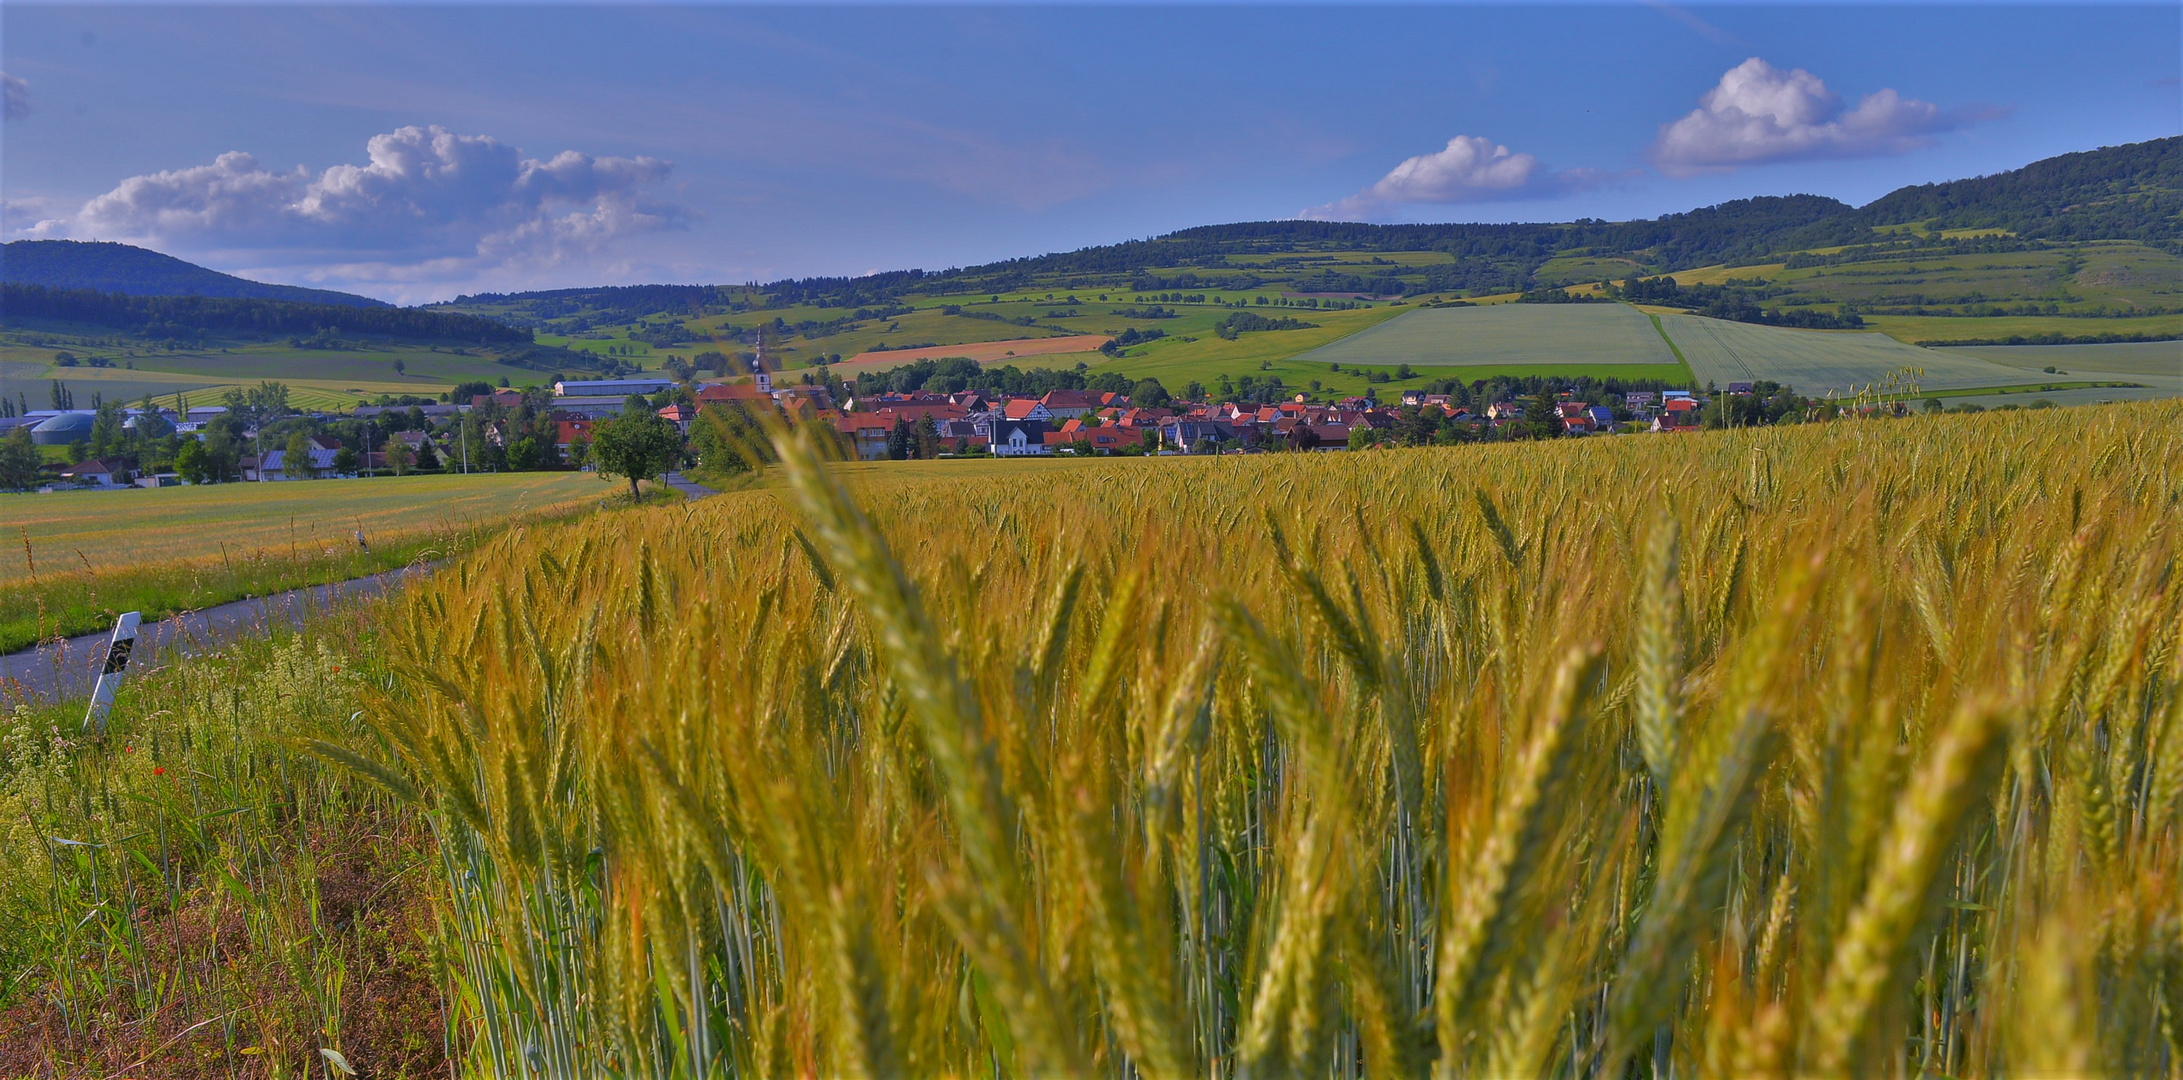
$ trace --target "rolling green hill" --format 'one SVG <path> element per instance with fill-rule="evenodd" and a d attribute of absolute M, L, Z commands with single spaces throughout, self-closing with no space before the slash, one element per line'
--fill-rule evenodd
<path fill-rule="evenodd" d="M 1613 312 L 1562 303 L 1517 317 L 1401 319 L 1349 346 L 1343 340 L 1418 309 L 1624 296 L 1700 324 L 1725 321 L 1721 366 L 1801 373 L 1814 389 L 1876 381 L 1918 355 L 1868 333 L 1859 349 L 1800 328 L 1876 331 L 1905 344 L 2056 344 L 2183 339 L 2183 137 L 2060 156 L 1997 175 L 1901 189 L 1860 208 L 1818 195 L 1750 198 L 1643 221 L 1408 225 L 1283 221 L 1207 225 L 1147 239 L 973 266 L 732 286 L 658 285 L 466 296 L 445 304 L 347 314 L 326 305 L 249 308 L 261 300 L 191 301 L 78 294 L 46 316 L 128 351 L 140 368 L 172 367 L 171 377 L 240 377 L 228 358 L 248 352 L 253 373 L 282 355 L 327 375 L 331 392 L 472 372 L 455 354 L 404 356 L 406 376 L 387 359 L 403 348 L 493 341 L 494 362 L 531 371 L 744 371 L 761 345 L 771 368 L 856 378 L 959 348 L 986 364 L 1183 384 L 1250 377 L 1317 394 L 1356 393 L 1410 365 L 1467 378 L 1612 366 L 1583 328 Z M 310 326 L 335 339 L 362 336 L 375 352 L 340 359 L 281 350 L 280 335 L 307 346 Z M 1434 328 L 1505 323 L 1546 327 L 1499 351 Z M 1932 356 L 1926 366 L 1965 386 L 2015 379 L 1994 365 Z M 11 325 L 22 328 L 32 294 L 8 285 Z M 1664 376 L 1686 368 L 1654 356 L 1642 366 Z M 1662 340 L 1630 334 L 1631 349 L 1656 350 Z M 186 365 L 153 359 L 179 348 L 194 355 Z M 1766 324 L 1771 333 L 1744 333 L 1733 324 Z M 1052 339 L 1091 336 L 1082 347 Z"/>
<path fill-rule="evenodd" d="M 388 307 L 384 301 L 336 291 L 260 283 L 215 271 L 154 251 L 120 243 L 53 240 L 23 240 L 0 245 L 0 282 L 70 290 L 88 290 L 143 296 L 190 296 L 255 299 L 367 308 Z"/>

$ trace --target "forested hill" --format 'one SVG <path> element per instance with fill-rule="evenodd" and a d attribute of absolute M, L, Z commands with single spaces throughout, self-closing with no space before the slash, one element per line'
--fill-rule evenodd
<path fill-rule="evenodd" d="M 1891 193 L 1863 208 L 1857 216 L 1871 225 L 1924 221 L 1940 229 L 1985 228 L 2005 230 L 2021 237 L 2079 240 L 2124 239 L 2152 242 L 2173 241 L 2183 236 L 2183 136 L 2059 156 L 1994 176 L 1907 187 Z"/>
<path fill-rule="evenodd" d="M 0 246 L 0 281 L 13 284 L 147 296 L 194 296 L 282 301 L 345 307 L 375 308 L 390 306 L 379 300 L 343 292 L 261 283 L 214 271 L 155 251 L 119 243 L 54 240 L 22 240 Z"/>
<path fill-rule="evenodd" d="M 473 315 L 416 308 L 338 306 L 231 297 L 145 296 L 0 283 L 0 310 L 11 319 L 29 319 L 120 328 L 156 339 L 194 340 L 209 334 L 283 335 L 334 338 L 361 336 L 485 345 L 526 345 L 534 341 L 531 331 Z"/>
<path fill-rule="evenodd" d="M 1538 264 L 1571 250 L 1611 256 L 1642 252 L 1647 263 L 1672 269 L 1749 259 L 1783 249 L 1855 243 L 1870 237 L 1870 228 L 1855 220 L 1853 208 L 1832 198 L 1799 195 L 1745 199 L 1651 220 L 1614 222 L 1591 219 L 1549 224 L 1429 224 L 1397 225 L 1291 220 L 1200 226 L 1153 238 L 934 273 L 902 270 L 859 278 L 820 278 L 775 282 L 761 291 L 786 300 L 844 305 L 870 303 L 907 292 L 1007 292 L 1056 275 L 1126 279 L 1149 271 L 1191 267 L 1209 272 L 1235 268 L 1232 257 L 1339 252 L 1439 252 L 1455 258 L 1425 270 L 1425 280 L 1398 287 L 1351 275 L 1337 280 L 1299 279 L 1299 289 L 1369 292 L 1500 291 L 1525 287 Z M 1155 285 L 1132 282 L 1129 286 L 1147 292 Z"/>
<path fill-rule="evenodd" d="M 1916 248 L 1927 254 L 1999 250 L 2069 241 L 2132 240 L 2183 251 L 2183 136 L 2059 156 L 1992 176 L 1903 188 L 1860 208 L 1816 195 L 1749 198 L 1647 220 L 1618 222 L 1584 219 L 1566 223 L 1388 225 L 1292 220 L 1200 226 L 1152 238 L 942 271 L 903 270 L 865 276 L 791 279 L 760 286 L 647 286 L 462 297 L 451 306 L 531 326 L 575 314 L 627 322 L 655 313 L 684 316 L 800 304 L 879 309 L 901 297 L 1109 287 L 1140 292 L 1255 288 L 1274 282 L 1299 292 L 1387 295 L 1474 294 L 1533 289 L 1549 259 L 1620 260 L 1649 274 L 1712 265 L 1754 265 L 1813 248 Z M 1453 257 L 1442 261 L 1376 259 L 1370 272 L 1337 272 L 1314 265 L 1314 257 L 1337 253 L 1435 252 Z M 1995 230 L 2012 235 L 1934 238 L 1933 230 Z M 1919 234 L 1880 227 L 1921 225 Z"/>

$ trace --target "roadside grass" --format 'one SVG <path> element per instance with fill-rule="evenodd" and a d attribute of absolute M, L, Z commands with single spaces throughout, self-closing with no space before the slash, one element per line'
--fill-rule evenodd
<path fill-rule="evenodd" d="M 0 1076 L 336 1077 L 351 1067 L 363 1076 L 448 1076 L 449 1019 L 437 921 L 438 863 L 426 819 L 375 785 L 304 751 L 305 740 L 370 747 L 355 717 L 366 682 L 378 677 L 368 656 L 372 619 L 355 610 L 319 617 L 304 634 L 234 643 L 181 664 L 131 670 L 102 737 L 81 732 L 82 705 L 0 707 L 0 882 Z"/>
<path fill-rule="evenodd" d="M 616 489 L 588 473 L 517 473 L 237 484 L 127 491 L 0 495 L 0 515 L 13 533 L 0 541 L 0 652 L 14 651 L 50 638 L 88 633 L 109 627 L 118 612 L 136 610 L 149 620 L 229 601 L 378 573 L 418 561 L 446 558 L 511 523 L 571 516 L 616 498 Z M 362 529 L 370 550 L 359 549 L 354 535 Z"/>

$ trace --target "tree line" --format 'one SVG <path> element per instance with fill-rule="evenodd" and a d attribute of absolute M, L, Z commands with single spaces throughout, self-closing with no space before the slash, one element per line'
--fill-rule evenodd
<path fill-rule="evenodd" d="M 11 283 L 0 285 L 0 309 L 9 319 L 38 319 L 116 327 L 163 338 L 214 331 L 267 335 L 350 334 L 425 340 L 445 340 L 491 344 L 532 344 L 532 332 L 479 316 L 415 308 L 369 308 L 224 297 L 172 296 L 142 296 Z"/>

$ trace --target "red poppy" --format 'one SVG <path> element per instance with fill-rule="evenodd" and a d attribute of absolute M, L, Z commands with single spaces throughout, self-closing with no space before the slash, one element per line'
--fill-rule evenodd
<path fill-rule="evenodd" d="M 163 766 L 154 766 L 153 775 L 158 776 L 162 776 L 166 771 Z"/>

